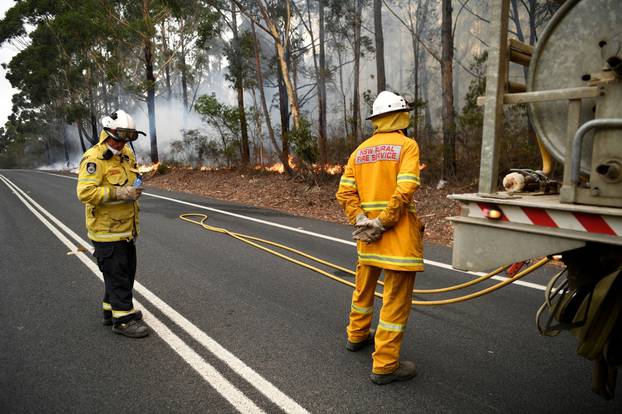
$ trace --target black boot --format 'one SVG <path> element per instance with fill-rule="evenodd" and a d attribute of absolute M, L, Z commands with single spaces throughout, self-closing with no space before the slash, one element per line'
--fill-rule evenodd
<path fill-rule="evenodd" d="M 118 334 L 133 338 L 138 338 L 145 337 L 149 335 L 149 330 L 142 320 L 133 319 L 129 321 L 124 323 L 115 323 L 112 328 L 112 331 Z"/>
<path fill-rule="evenodd" d="M 378 385 L 385 385 L 395 381 L 404 381 L 412 379 L 416 376 L 416 370 L 415 363 L 410 361 L 400 361 L 398 368 L 394 372 L 386 374 L 377 374 L 373 373 L 369 376 L 372 382 Z"/>
<path fill-rule="evenodd" d="M 348 339 L 346 345 L 346 349 L 352 352 L 356 352 L 366 347 L 366 346 L 374 343 L 375 330 L 371 329 L 367 338 L 362 341 L 358 342 L 350 342 Z"/>

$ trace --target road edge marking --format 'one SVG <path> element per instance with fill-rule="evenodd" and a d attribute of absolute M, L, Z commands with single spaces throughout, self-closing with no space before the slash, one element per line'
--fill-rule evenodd
<path fill-rule="evenodd" d="M 238 375 L 265 396 L 273 403 L 288 413 L 309 413 L 305 409 L 233 354 L 208 335 L 143 285 L 136 280 L 134 289 L 149 302 L 217 358 L 223 362 Z M 21 199 L 21 195 L 15 192 L 15 188 L 22 193 L 32 204 L 26 206 L 41 220 L 46 220 L 33 207 L 37 208 L 78 243 L 90 251 L 93 249 L 91 245 L 24 192 L 7 178 L 0 174 L 0 179 L 6 180 L 5 184 Z M 82 261 L 103 281 L 103 277 L 94 262 L 88 259 L 84 253 L 78 251 L 75 255 Z M 66 245 L 71 250 L 75 250 L 75 246 L 55 227 L 47 227 L 56 231 L 67 241 Z M 236 388 L 223 377 L 224 381 Z M 14 190 L 8 183 L 15 187 Z M 176 334 L 170 333 L 177 338 Z M 177 353 L 177 349 L 172 347 Z M 202 358 L 197 354 L 197 358 Z"/>

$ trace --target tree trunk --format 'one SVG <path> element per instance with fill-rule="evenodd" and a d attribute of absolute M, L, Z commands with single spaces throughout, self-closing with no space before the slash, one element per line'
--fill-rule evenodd
<path fill-rule="evenodd" d="M 423 130 L 426 134 L 432 130 L 432 120 L 431 111 L 429 103 L 430 102 L 429 95 L 429 84 L 428 82 L 429 74 L 427 70 L 426 65 L 422 65 L 421 70 L 421 85 L 422 92 L 421 92 L 423 100 L 425 103 L 424 109 Z"/>
<path fill-rule="evenodd" d="M 256 74 L 262 109 L 268 131 L 269 137 L 274 148 L 280 158 L 282 155 L 282 150 L 278 147 L 270 117 L 270 113 L 267 105 L 264 88 L 263 72 L 262 69 L 260 52 L 254 22 L 251 20 L 251 29 L 253 34 L 254 40 L 255 64 L 256 70 Z M 287 160 L 282 159 L 283 166 Z"/>
<path fill-rule="evenodd" d="M 84 139 L 80 125 L 81 121 L 79 119 L 76 121 L 76 125 L 78 132 L 80 142 L 82 151 L 82 153 L 86 152 L 87 149 L 85 143 L 84 144 Z"/>
<path fill-rule="evenodd" d="M 281 138 L 282 144 L 281 159 L 286 172 L 291 175 L 293 172 L 289 165 L 289 146 L 288 142 L 289 124 L 288 97 L 284 81 L 282 72 L 277 70 L 279 97 L 279 103 L 281 123 Z"/>
<path fill-rule="evenodd" d="M 237 73 L 235 80 L 235 86 L 237 93 L 238 113 L 240 124 L 241 141 L 240 145 L 241 155 L 241 162 L 243 166 L 248 166 L 250 162 L 250 151 L 249 144 L 247 123 L 245 111 L 244 98 L 243 80 L 240 73 Z M 237 48 L 240 46 L 237 25 L 237 14 L 235 10 L 235 4 L 232 2 L 232 24 L 231 24 L 233 35 L 233 41 Z"/>
<path fill-rule="evenodd" d="M 326 80 L 326 74 L 327 70 L 326 65 L 325 42 L 325 32 L 324 5 L 323 0 L 319 0 L 319 76 L 318 88 L 319 110 L 319 139 L 320 161 L 323 164 L 328 163 L 327 142 L 327 103 Z"/>
<path fill-rule="evenodd" d="M 414 74 L 414 98 L 415 108 L 413 114 L 414 120 L 413 124 L 414 134 L 415 137 L 418 137 L 419 127 L 419 104 L 420 100 L 419 81 L 419 63 L 420 59 L 419 52 L 419 44 L 413 36 L 412 38 L 413 48 L 414 62 L 414 66 L 413 70 Z"/>
<path fill-rule="evenodd" d="M 149 129 L 149 133 L 151 149 L 150 155 L 152 163 L 159 163 L 159 158 L 157 144 L 156 129 L 155 106 L 155 84 L 156 80 L 154 75 L 153 66 L 153 57 L 152 53 L 153 49 L 152 41 L 150 37 L 145 37 L 143 45 L 145 69 L 147 84 L 147 102 Z M 150 8 L 150 0 L 143 0 L 143 16 L 146 26 L 150 27 L 152 23 L 149 12 Z"/>
<path fill-rule="evenodd" d="M 163 46 L 164 61 L 165 77 L 165 81 L 167 93 L 167 102 L 170 102 L 172 95 L 171 77 L 170 68 L 170 64 L 171 52 L 168 47 L 168 42 L 165 23 L 165 20 L 162 20 L 161 25 L 162 40 Z"/>
<path fill-rule="evenodd" d="M 253 164 L 263 166 L 263 135 L 261 119 L 260 113 L 258 109 L 258 105 L 256 93 L 255 89 L 251 87 L 251 94 L 254 108 L 253 115 L 256 130 L 254 143 L 254 157 Z"/>
<path fill-rule="evenodd" d="M 360 73 L 361 26 L 362 6 L 361 0 L 355 0 L 354 34 L 354 48 L 353 52 L 354 56 L 354 69 L 353 80 L 354 84 L 353 89 L 353 99 L 352 103 L 353 107 L 352 114 L 352 122 L 353 142 L 351 142 L 351 149 L 353 150 L 358 144 L 361 138 L 360 115 L 360 87 L 359 83 Z"/>
<path fill-rule="evenodd" d="M 91 124 L 92 133 L 94 137 L 98 136 L 97 129 L 97 118 L 95 112 L 95 106 L 92 82 L 92 74 L 90 66 L 87 70 L 88 78 L 88 99 Z"/>
<path fill-rule="evenodd" d="M 296 91 L 292 83 L 288 63 L 287 53 L 289 48 L 283 45 L 288 43 L 289 33 L 291 21 L 291 7 L 290 0 L 286 0 L 286 16 L 284 24 L 284 30 L 279 29 L 268 13 L 266 4 L 262 1 L 256 1 L 263 18 L 275 43 L 276 53 L 281 74 L 281 78 L 286 92 L 287 93 L 295 128 L 300 127 L 300 111 Z M 281 33 L 284 37 L 284 42 L 281 41 Z"/>
<path fill-rule="evenodd" d="M 442 177 L 445 181 L 456 175 L 455 128 L 455 120 L 453 96 L 453 50 L 452 27 L 452 11 L 451 0 L 442 0 L 442 28 L 441 32 L 442 48 L 441 70 L 442 80 L 442 100 L 443 148 L 443 164 Z"/>
<path fill-rule="evenodd" d="M 344 136 L 349 138 L 349 126 L 347 116 L 347 101 L 344 86 L 343 63 L 343 59 L 340 48 L 336 48 L 336 53 L 338 61 L 339 79 L 339 91 L 341 99 L 341 104 L 343 117 L 344 129 Z M 332 41 L 335 41 L 334 37 Z"/>
<path fill-rule="evenodd" d="M 536 14 L 537 10 L 537 0 L 529 0 L 529 26 L 530 30 L 529 43 L 530 45 L 535 46 L 537 39 L 537 18 Z"/>
<path fill-rule="evenodd" d="M 153 71 L 153 66 L 151 50 L 151 40 L 146 40 L 144 46 L 145 65 L 147 84 L 147 104 L 149 128 L 149 134 L 151 149 L 150 155 L 152 163 L 158 163 L 159 161 L 156 132 L 155 103 L 155 77 Z"/>
<path fill-rule="evenodd" d="M 318 0 L 318 14 L 319 36 L 319 60 L 315 45 L 315 37 L 312 28 L 312 23 L 310 11 L 311 7 L 310 0 L 307 0 L 307 10 L 309 26 L 309 32 L 311 37 L 313 61 L 317 83 L 318 93 L 318 135 L 319 163 L 323 168 L 327 163 L 327 149 L 326 126 L 326 104 L 325 59 L 325 51 L 324 44 L 325 40 L 324 25 L 324 9 L 323 0 Z"/>
<path fill-rule="evenodd" d="M 65 122 L 61 121 L 60 123 L 60 127 L 62 130 L 63 147 L 66 166 L 69 167 L 70 165 L 69 152 L 67 139 L 66 126 Z"/>
<path fill-rule="evenodd" d="M 300 115 L 296 92 L 291 81 L 287 61 L 286 52 L 284 47 L 280 40 L 276 40 L 276 47 L 279 65 L 281 70 L 281 78 L 290 106 L 290 108 L 295 128 L 298 128 L 300 124 Z"/>
<path fill-rule="evenodd" d="M 382 22 L 382 0 L 374 0 L 374 26 L 375 36 L 376 58 L 376 65 L 377 93 L 386 90 L 385 61 L 384 63 L 384 44 Z"/>
<path fill-rule="evenodd" d="M 100 71 L 100 77 L 99 82 L 101 86 L 102 90 L 103 101 L 104 107 L 104 113 L 109 114 L 107 113 L 111 113 L 110 106 L 110 99 L 111 99 L 104 73 Z"/>
<path fill-rule="evenodd" d="M 188 92 L 187 77 L 187 69 L 185 51 L 185 44 L 182 42 L 181 48 L 180 61 L 181 81 L 182 97 L 184 108 L 189 112 Z"/>

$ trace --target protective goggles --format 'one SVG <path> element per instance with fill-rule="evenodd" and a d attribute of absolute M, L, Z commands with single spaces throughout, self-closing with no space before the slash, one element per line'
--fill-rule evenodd
<path fill-rule="evenodd" d="M 134 141 L 138 138 L 139 134 L 146 136 L 144 132 L 133 129 L 119 128 L 115 129 L 105 128 L 105 130 L 111 138 L 112 137 L 114 140 L 126 142 L 130 141 Z"/>

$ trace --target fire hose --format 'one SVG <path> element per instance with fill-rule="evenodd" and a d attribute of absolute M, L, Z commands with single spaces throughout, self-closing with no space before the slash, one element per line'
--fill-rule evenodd
<path fill-rule="evenodd" d="M 208 218 L 207 214 L 193 213 L 186 213 L 178 217 L 184 221 L 200 226 L 205 230 L 228 235 L 247 244 L 322 275 L 342 284 L 355 288 L 355 284 L 345 279 L 297 259 L 291 257 L 262 245 L 260 243 L 272 246 L 295 254 L 334 269 L 354 276 L 355 272 L 351 270 L 308 254 L 304 252 L 282 244 L 261 238 L 230 231 L 226 229 L 209 225 L 206 222 Z M 412 306 L 431 306 L 452 304 L 474 299 L 502 288 L 522 278 L 547 263 L 550 259 L 545 257 L 509 278 L 494 285 L 466 295 L 448 299 L 426 301 L 412 300 Z M 413 288 L 413 294 L 430 294 L 450 292 L 472 286 L 489 279 L 507 269 L 510 266 L 503 266 L 487 274 L 464 283 L 443 288 L 422 290 Z M 375 296 L 382 298 L 382 293 L 376 291 Z M 199 219 L 194 221 L 191 217 Z M 383 285 L 381 280 L 378 284 Z"/>

